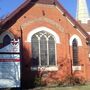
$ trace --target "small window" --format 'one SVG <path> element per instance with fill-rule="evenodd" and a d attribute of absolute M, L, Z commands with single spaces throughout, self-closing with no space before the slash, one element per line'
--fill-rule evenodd
<path fill-rule="evenodd" d="M 76 39 L 74 39 L 72 43 L 73 56 L 73 65 L 78 65 L 78 44 Z"/>
<path fill-rule="evenodd" d="M 9 43 L 10 45 L 11 39 L 7 34 L 3 39 L 3 46 L 7 46 Z"/>

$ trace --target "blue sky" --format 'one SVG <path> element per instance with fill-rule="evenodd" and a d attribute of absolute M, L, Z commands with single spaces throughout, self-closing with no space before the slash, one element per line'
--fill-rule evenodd
<path fill-rule="evenodd" d="M 11 12 L 15 10 L 18 6 L 22 4 L 25 0 L 0 0 L 0 18 L 3 18 L 10 14 Z M 59 1 L 68 11 L 74 18 L 76 14 L 76 1 L 78 0 L 59 0 Z M 89 8 L 89 12 L 90 10 L 90 4 L 89 6 L 90 0 L 87 0 Z"/>
<path fill-rule="evenodd" d="M 76 11 L 77 1 L 79 0 L 59 0 L 59 2 L 63 5 L 65 9 L 67 9 L 70 14 L 74 17 L 76 17 Z M 86 0 L 88 5 L 88 9 L 90 13 L 90 0 Z"/>

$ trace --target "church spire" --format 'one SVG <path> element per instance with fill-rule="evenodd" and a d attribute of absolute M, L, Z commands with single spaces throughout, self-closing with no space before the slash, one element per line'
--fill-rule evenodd
<path fill-rule="evenodd" d="M 89 14 L 87 4 L 87 0 L 77 0 L 77 20 L 81 21 L 81 23 L 87 23 L 90 18 L 89 19 Z"/>

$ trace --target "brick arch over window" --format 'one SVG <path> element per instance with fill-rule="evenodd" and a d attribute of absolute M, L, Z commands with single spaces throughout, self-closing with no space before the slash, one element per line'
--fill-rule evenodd
<path fill-rule="evenodd" d="M 75 34 L 70 38 L 69 43 L 71 47 L 72 45 L 72 43 L 75 38 L 77 41 L 78 46 L 82 46 L 82 42 L 79 36 Z"/>
<path fill-rule="evenodd" d="M 56 58 L 57 54 L 56 49 L 56 44 L 59 43 L 60 43 L 60 39 L 58 35 L 52 30 L 46 27 L 40 27 L 38 28 L 37 28 L 33 30 L 29 33 L 27 38 L 27 42 L 30 42 L 31 44 L 31 46 L 32 50 L 31 48 L 32 54 L 32 60 L 31 64 L 32 62 L 32 67 L 37 67 L 35 66 L 42 67 L 46 67 L 46 70 L 52 70 L 50 71 L 59 69 L 57 67 L 57 56 Z"/>
<path fill-rule="evenodd" d="M 31 42 L 31 39 L 32 35 L 33 35 L 38 32 L 43 30 L 44 31 L 45 31 L 52 34 L 55 38 L 56 43 L 60 43 L 60 39 L 58 35 L 51 29 L 46 27 L 39 27 L 35 29 L 34 29 L 29 33 L 27 37 L 27 41 L 25 42 Z"/>
<path fill-rule="evenodd" d="M 12 33 L 8 31 L 6 31 L 0 35 L 0 42 L 4 43 L 3 42 L 3 39 L 7 36 L 9 38 L 14 39 L 14 37 Z"/>

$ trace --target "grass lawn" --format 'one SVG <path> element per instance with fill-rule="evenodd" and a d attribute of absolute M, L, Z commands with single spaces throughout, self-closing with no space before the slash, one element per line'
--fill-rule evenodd
<path fill-rule="evenodd" d="M 86 85 L 84 86 L 79 86 L 67 87 L 59 87 L 47 88 L 43 87 L 43 88 L 32 89 L 35 90 L 90 90 L 90 85 Z"/>

